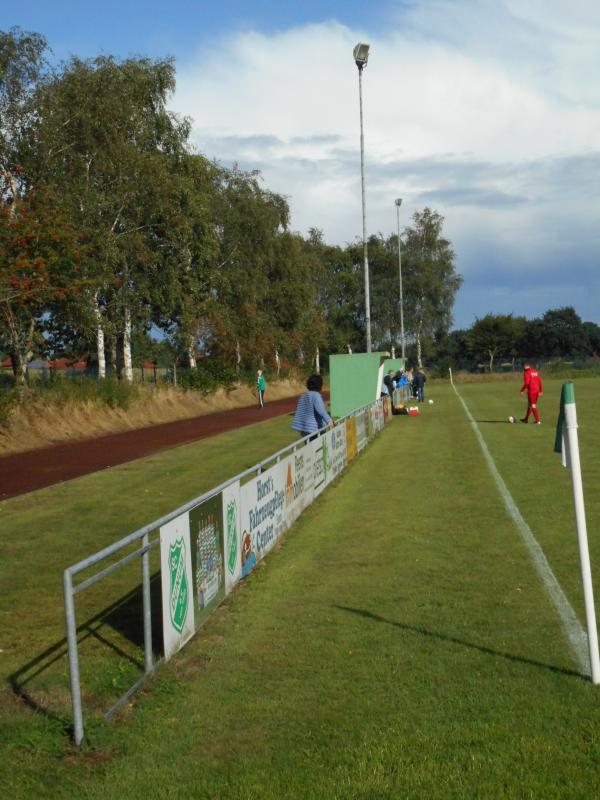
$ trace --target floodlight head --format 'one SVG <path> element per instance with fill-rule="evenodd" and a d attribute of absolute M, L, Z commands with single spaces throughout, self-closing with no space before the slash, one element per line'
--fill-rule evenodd
<path fill-rule="evenodd" d="M 355 47 L 353 51 L 353 55 L 357 66 L 360 71 L 367 65 L 368 58 L 370 45 L 365 43 L 359 43 Z"/>
<path fill-rule="evenodd" d="M 395 200 L 395 205 L 399 207 L 400 207 L 402 203 L 402 199 L 400 198 L 399 198 Z"/>

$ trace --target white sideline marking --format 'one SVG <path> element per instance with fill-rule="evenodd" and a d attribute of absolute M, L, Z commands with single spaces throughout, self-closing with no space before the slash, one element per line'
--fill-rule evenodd
<path fill-rule="evenodd" d="M 589 657 L 586 634 L 552 570 L 541 547 L 520 512 L 496 466 L 491 454 L 472 414 L 454 384 L 453 389 L 461 402 L 481 447 L 483 454 L 503 500 L 509 515 L 514 522 L 529 552 L 535 567 L 559 616 L 565 634 L 577 661 L 581 669 L 586 675 L 590 674 Z"/>

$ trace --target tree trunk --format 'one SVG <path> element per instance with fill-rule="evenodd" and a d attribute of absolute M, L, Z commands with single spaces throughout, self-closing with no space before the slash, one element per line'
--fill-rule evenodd
<path fill-rule="evenodd" d="M 187 350 L 188 361 L 188 365 L 190 369 L 196 369 L 197 365 L 195 354 L 195 345 L 196 343 L 195 336 L 189 334 Z"/>
<path fill-rule="evenodd" d="M 391 353 L 391 358 L 394 359 L 396 358 L 395 350 L 395 346 L 393 345 L 392 344 Z"/>
<path fill-rule="evenodd" d="M 97 292 L 94 296 L 94 313 L 96 324 L 96 338 L 98 369 L 98 378 L 103 380 L 106 376 L 105 342 L 105 337 L 102 322 L 102 317 L 98 302 L 98 295 Z"/>
<path fill-rule="evenodd" d="M 123 347 L 122 351 L 123 355 L 123 367 L 125 380 L 129 383 L 133 383 L 133 372 L 132 361 L 131 344 L 132 330 L 131 313 L 128 305 L 126 305 L 124 309 Z"/>
<path fill-rule="evenodd" d="M 278 381 L 279 380 L 280 374 L 280 357 L 277 349 L 275 352 L 276 372 Z"/>
<path fill-rule="evenodd" d="M 422 362 L 422 353 L 421 332 L 422 324 L 421 320 L 418 321 L 415 337 L 417 352 L 417 364 L 419 369 L 421 369 L 423 365 Z"/>
<path fill-rule="evenodd" d="M 493 371 L 494 351 L 488 351 L 489 356 L 490 356 L 489 367 L 490 375 Z"/>
<path fill-rule="evenodd" d="M 241 366 L 241 355 L 240 344 L 239 339 L 236 338 L 236 372 L 239 374 Z"/>
<path fill-rule="evenodd" d="M 318 346 L 316 347 L 315 360 L 315 370 L 316 374 L 320 374 L 320 351 Z"/>
<path fill-rule="evenodd" d="M 9 335 L 9 351 L 11 360 L 11 364 L 16 385 L 20 390 L 24 388 L 27 382 L 27 365 L 33 355 L 33 342 L 36 323 L 35 319 L 31 318 L 25 331 L 20 330 L 18 324 L 11 314 L 8 321 Z"/>
<path fill-rule="evenodd" d="M 18 350 L 14 350 L 10 355 L 13 374 L 16 386 L 21 389 L 26 385 L 27 379 L 27 361 L 23 353 Z"/>

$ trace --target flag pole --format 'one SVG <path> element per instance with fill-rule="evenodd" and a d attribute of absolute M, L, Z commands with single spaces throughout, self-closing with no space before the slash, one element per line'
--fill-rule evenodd
<path fill-rule="evenodd" d="M 561 400 L 561 415 L 564 421 L 563 436 L 566 440 L 567 449 L 567 463 L 570 467 L 572 482 L 583 589 L 592 682 L 600 685 L 600 662 L 597 630 L 586 521 L 578 441 L 578 429 L 573 382 L 563 384 Z"/>

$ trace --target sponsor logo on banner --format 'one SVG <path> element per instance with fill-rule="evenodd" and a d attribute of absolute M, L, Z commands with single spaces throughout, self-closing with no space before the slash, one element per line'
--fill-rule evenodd
<path fill-rule="evenodd" d="M 238 582 L 241 576 L 241 543 L 240 508 L 240 485 L 238 480 L 224 489 L 222 493 L 222 512 L 224 523 L 225 585 L 226 593 Z"/>
<path fill-rule="evenodd" d="M 224 544 L 223 503 L 222 493 L 219 494 L 190 510 L 190 531 L 192 546 L 192 564 L 195 583 L 196 611 L 196 626 L 202 624 L 225 595 L 225 567 Z"/>
<path fill-rule="evenodd" d="M 196 541 L 196 580 L 198 609 L 204 609 L 214 599 L 223 583 L 223 570 L 220 533 L 218 521 L 213 515 L 208 515 L 199 523 Z"/>
<path fill-rule="evenodd" d="M 346 421 L 346 451 L 348 464 L 356 456 L 358 447 L 357 444 L 357 431 L 356 420 L 354 416 L 347 418 Z"/>
<path fill-rule="evenodd" d="M 238 519 L 237 502 L 235 498 L 227 504 L 226 511 L 226 535 L 227 557 L 227 568 L 230 575 L 234 575 L 236 569 L 238 553 Z"/>
<path fill-rule="evenodd" d="M 165 658 L 169 659 L 193 635 L 195 628 L 194 610 L 192 600 L 192 568 L 191 559 L 189 518 L 186 512 L 160 528 L 161 577 L 163 620 L 163 635 Z"/>
<path fill-rule="evenodd" d="M 312 442 L 313 448 L 312 460 L 313 466 L 313 483 L 314 497 L 318 496 L 323 490 L 327 484 L 328 466 L 328 452 L 327 439 L 326 435 L 322 435 L 317 439 Z"/>
<path fill-rule="evenodd" d="M 186 547 L 182 537 L 169 546 L 169 565 L 170 583 L 169 606 L 171 621 L 175 630 L 181 633 L 188 613 L 189 601 L 189 587 L 186 572 Z"/>

